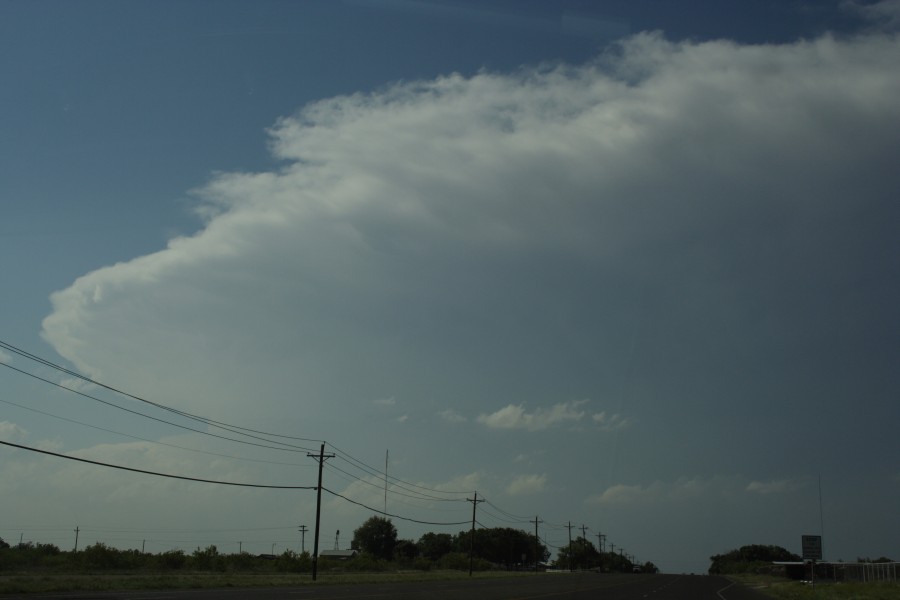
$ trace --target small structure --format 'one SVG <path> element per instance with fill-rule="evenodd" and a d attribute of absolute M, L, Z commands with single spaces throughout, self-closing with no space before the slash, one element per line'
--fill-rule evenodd
<path fill-rule="evenodd" d="M 343 550 L 335 549 L 333 550 L 323 550 L 320 554 L 320 558 L 336 559 L 337 560 L 347 560 L 356 557 L 359 551 L 352 549 L 347 549 Z"/>

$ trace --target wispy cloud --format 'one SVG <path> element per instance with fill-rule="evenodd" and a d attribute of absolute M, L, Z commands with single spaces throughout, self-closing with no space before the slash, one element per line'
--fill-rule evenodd
<path fill-rule="evenodd" d="M 467 418 L 459 413 L 452 409 L 446 409 L 438 413 L 438 415 L 441 419 L 450 423 L 459 423 L 466 422 Z"/>
<path fill-rule="evenodd" d="M 548 409 L 539 408 L 530 413 L 521 405 L 510 404 L 491 414 L 482 414 L 477 417 L 478 422 L 488 427 L 498 429 L 522 429 L 530 431 L 538 431 L 562 423 L 578 421 L 584 417 L 586 413 L 581 407 L 588 401 L 581 400 L 556 404 Z"/>
<path fill-rule="evenodd" d="M 623 417 L 619 413 L 609 415 L 605 412 L 596 413 L 592 415 L 592 419 L 603 431 L 611 431 L 625 428 L 630 425 L 631 421 L 630 419 Z"/>
<path fill-rule="evenodd" d="M 547 476 L 544 474 L 529 474 L 515 477 L 506 487 L 506 493 L 513 496 L 528 495 L 538 493 L 544 490 L 547 482 Z"/>
<path fill-rule="evenodd" d="M 1 438 L 7 441 L 19 441 L 25 439 L 27 436 L 27 432 L 22 428 L 16 424 L 8 421 L 2 421 L 0 424 L 0 438 Z"/>
<path fill-rule="evenodd" d="M 771 494 L 776 494 L 792 492 L 803 487 L 803 482 L 791 479 L 782 479 L 763 482 L 759 481 L 752 481 L 746 487 L 746 491 L 748 492 L 766 495 Z"/>
<path fill-rule="evenodd" d="M 600 494 L 591 497 L 586 501 L 590 504 L 603 505 L 617 505 L 650 504 L 659 502 L 685 499 L 697 497 L 709 492 L 713 485 L 712 481 L 697 477 L 691 478 L 682 477 L 672 482 L 655 481 L 648 484 L 617 484 L 608 488 Z"/>
<path fill-rule="evenodd" d="M 857 14 L 879 28 L 892 31 L 900 28 L 900 0 L 882 0 L 870 3 L 864 3 L 857 0 L 844 0 L 841 4 L 842 8 L 850 12 Z"/>

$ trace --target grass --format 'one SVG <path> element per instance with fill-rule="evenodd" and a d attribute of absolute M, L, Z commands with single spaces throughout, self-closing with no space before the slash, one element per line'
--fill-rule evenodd
<path fill-rule="evenodd" d="M 128 572 L 111 572 L 79 573 L 25 572 L 0 575 L 0 594 L 18 594 L 60 592 L 84 592 L 173 589 L 206 589 L 236 587 L 242 588 L 263 587 L 293 587 L 313 584 L 310 573 L 262 573 L 244 572 L 224 573 L 200 571 Z M 319 573 L 316 585 L 359 583 L 434 581 L 469 579 L 468 573 L 460 571 L 404 572 L 368 573 Z M 474 578 L 514 576 L 520 574 L 502 571 L 473 573 Z"/>
<path fill-rule="evenodd" d="M 808 583 L 769 576 L 745 575 L 735 575 L 730 578 L 757 589 L 774 598 L 781 600 L 900 600 L 900 584 L 887 582 L 866 583 L 854 582 L 843 582 L 837 583 L 829 581 L 818 582 L 814 587 Z"/>

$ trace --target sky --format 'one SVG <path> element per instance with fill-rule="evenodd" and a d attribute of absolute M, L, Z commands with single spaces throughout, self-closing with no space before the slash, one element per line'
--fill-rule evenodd
<path fill-rule="evenodd" d="M 216 545 L 221 553 L 312 549 L 319 453 L 325 443 L 320 548 L 348 547 L 353 530 L 374 514 L 388 514 L 403 539 L 468 530 L 477 493 L 477 526 L 534 529 L 553 551 L 579 535 L 670 572 L 706 572 L 711 556 L 748 544 L 777 544 L 799 554 L 802 534 L 822 535 L 825 559 L 900 558 L 900 445 L 897 440 L 900 380 L 900 168 L 900 2 L 754 0 L 551 2 L 400 0 L 293 2 L 52 2 L 0 2 L 0 308 L 0 442 L 0 465 L 3 494 L 0 538 L 72 546 L 98 542 L 156 552 Z M 221 482 L 188 481 L 114 467 Z"/>

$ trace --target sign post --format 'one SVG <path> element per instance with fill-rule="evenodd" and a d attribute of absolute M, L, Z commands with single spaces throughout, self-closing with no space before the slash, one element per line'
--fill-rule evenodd
<path fill-rule="evenodd" d="M 812 573 L 811 579 L 813 587 L 815 586 L 815 580 L 816 560 L 822 560 L 822 537 L 818 535 L 802 535 L 801 543 L 802 545 L 802 558 L 805 560 L 810 560 Z"/>

